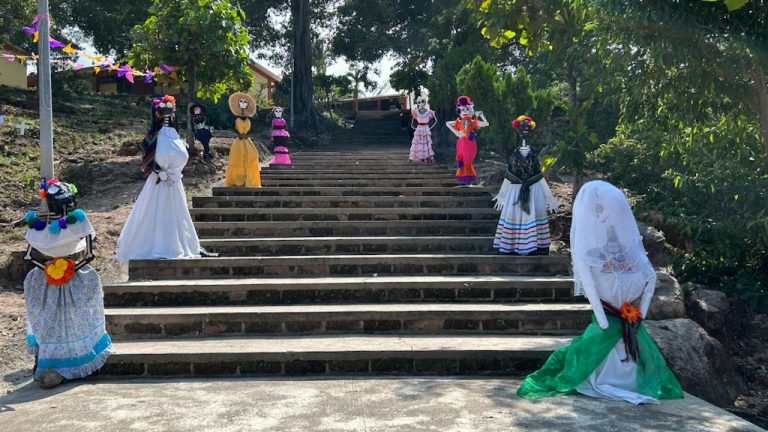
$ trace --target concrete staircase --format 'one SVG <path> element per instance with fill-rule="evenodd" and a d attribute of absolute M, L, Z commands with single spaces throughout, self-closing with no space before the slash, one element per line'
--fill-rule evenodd
<path fill-rule="evenodd" d="M 106 321 L 118 351 L 100 373 L 110 375 L 184 375 L 421 374 L 524 374 L 536 368 L 554 350 L 583 329 L 590 319 L 589 306 L 574 300 L 567 256 L 519 257 L 496 255 L 491 245 L 498 215 L 493 209 L 488 189 L 458 187 L 447 166 L 408 164 L 408 137 L 400 128 L 396 113 L 360 115 L 354 129 L 340 131 L 329 147 L 293 155 L 293 167 L 272 167 L 262 170 L 263 189 L 215 188 L 212 197 L 194 197 L 191 211 L 203 245 L 222 257 L 184 260 L 146 260 L 130 262 L 130 281 L 105 287 Z"/>

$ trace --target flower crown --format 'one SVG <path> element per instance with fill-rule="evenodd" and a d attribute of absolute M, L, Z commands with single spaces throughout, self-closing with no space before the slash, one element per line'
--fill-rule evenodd
<path fill-rule="evenodd" d="M 70 226 L 86 220 L 86 213 L 81 209 L 76 209 L 68 212 L 66 216 L 47 222 L 43 219 L 38 218 L 38 213 L 35 211 L 28 211 L 25 215 L 24 220 L 29 229 L 33 229 L 37 231 L 43 231 L 47 228 L 53 234 L 59 234 L 62 229 L 66 229 Z M 44 201 L 47 197 L 47 190 L 49 186 L 60 182 L 56 177 L 46 181 L 44 179 L 40 184 L 38 190 L 38 194 Z M 70 191 L 74 194 L 78 193 L 77 187 L 73 184 L 68 184 Z"/>
<path fill-rule="evenodd" d="M 456 101 L 456 105 L 457 109 L 462 107 L 469 106 L 474 106 L 474 104 L 470 97 L 462 95 L 458 97 Z"/>
<path fill-rule="evenodd" d="M 38 188 L 38 196 L 43 200 L 47 198 L 47 191 L 48 187 L 56 183 L 61 182 L 56 178 L 51 179 L 46 181 L 47 180 L 42 180 Z M 68 183 L 70 191 L 74 194 L 79 193 L 77 188 L 73 183 Z"/>
<path fill-rule="evenodd" d="M 162 103 L 169 103 L 173 105 L 175 107 L 176 103 L 175 96 L 165 95 L 161 98 L 154 98 L 153 101 L 153 106 L 156 107 L 160 105 Z"/>
<path fill-rule="evenodd" d="M 535 122 L 530 116 L 526 115 L 521 115 L 511 122 L 514 129 L 519 129 L 520 124 L 523 122 L 527 122 L 531 127 L 531 129 L 535 129 L 536 128 L 536 124 Z"/>

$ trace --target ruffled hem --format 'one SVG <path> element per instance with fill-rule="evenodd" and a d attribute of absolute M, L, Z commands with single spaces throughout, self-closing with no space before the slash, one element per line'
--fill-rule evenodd
<path fill-rule="evenodd" d="M 86 364 L 77 367 L 67 368 L 51 368 L 68 380 L 84 378 L 91 375 L 104 366 L 109 357 L 116 352 L 113 346 L 111 344 L 109 347 L 97 355 L 93 360 Z M 47 369 L 36 369 L 34 380 L 38 380 L 42 377 L 42 372 Z"/>
<path fill-rule="evenodd" d="M 498 223 L 494 240 L 493 247 L 503 253 L 516 253 L 526 255 L 541 249 L 548 249 L 551 243 L 551 237 L 549 227 L 548 217 L 545 213 L 542 217 L 534 219 L 511 221 L 507 221 L 502 217 Z"/>
<path fill-rule="evenodd" d="M 37 355 L 37 369 L 35 373 L 35 379 L 39 379 L 45 369 L 51 369 L 56 371 L 66 379 L 73 379 L 85 377 L 102 367 L 110 355 L 112 355 L 115 351 L 112 344 L 111 339 L 107 333 L 104 331 L 100 338 L 87 349 L 77 351 L 73 350 L 71 352 L 83 353 L 65 358 L 48 357 L 52 350 L 45 350 L 41 353 L 40 347 L 32 334 L 27 337 L 28 345 L 28 353 L 31 355 Z"/>

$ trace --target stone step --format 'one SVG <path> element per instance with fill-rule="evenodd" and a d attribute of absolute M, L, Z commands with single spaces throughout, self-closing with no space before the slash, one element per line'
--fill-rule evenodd
<path fill-rule="evenodd" d="M 448 173 L 453 174 L 453 170 L 446 167 L 430 165 L 396 167 L 386 166 L 388 167 L 361 165 L 357 165 L 353 164 L 348 166 L 330 167 L 320 166 L 317 164 L 304 165 L 306 164 L 295 164 L 291 165 L 272 165 L 261 170 L 261 174 L 265 174 L 280 173 L 278 174 L 291 173 L 309 175 L 337 175 L 355 173 L 370 174 L 374 169 L 377 174 L 443 174 Z"/>
<path fill-rule="evenodd" d="M 202 239 L 201 244 L 206 250 L 219 253 L 223 256 L 259 256 L 304 255 L 361 254 L 435 253 L 494 254 L 498 252 L 492 247 L 493 237 L 476 236 L 434 237 L 301 237 L 279 238 L 225 239 Z"/>
<path fill-rule="evenodd" d="M 343 208 L 347 209 L 358 208 L 454 208 L 462 207 L 475 208 L 493 207 L 493 201 L 489 195 L 481 196 L 351 196 L 344 197 L 335 196 L 231 196 L 193 197 L 192 203 L 194 208 L 198 209 L 219 208 L 299 208 L 303 209 L 318 208 Z"/>
<path fill-rule="evenodd" d="M 326 221 L 405 221 L 414 220 L 419 221 L 456 220 L 467 221 L 492 220 L 499 221 L 499 212 L 490 206 L 486 208 L 194 208 L 189 210 L 194 221 L 205 222 L 249 222 Z"/>
<path fill-rule="evenodd" d="M 322 151 L 307 151 L 294 153 L 299 160 L 308 159 L 312 159 L 321 161 L 346 160 L 356 160 L 363 161 L 370 160 L 385 161 L 389 160 L 398 161 L 393 157 L 393 148 L 389 147 L 385 149 L 360 151 L 352 151 L 341 149 Z M 408 151 L 409 147 L 401 147 L 402 150 Z"/>
<path fill-rule="evenodd" d="M 432 304 L 382 304 L 267 306 L 231 306 L 124 308 L 112 308 L 105 310 L 107 330 L 114 340 L 156 338 L 273 335 L 364 333 L 431 334 L 459 333 L 540 335 L 576 335 L 590 323 L 591 309 L 589 304 L 529 304 L 523 303 L 499 304 Z"/>
<path fill-rule="evenodd" d="M 419 336 L 402 335 L 326 336 L 261 337 L 117 341 L 115 345 L 116 352 L 99 372 L 100 375 L 148 376 L 195 375 L 298 375 L 401 374 L 484 375 L 490 374 L 523 375 L 537 369 L 553 351 L 569 343 L 571 338 L 558 336 L 474 335 Z"/>
<path fill-rule="evenodd" d="M 375 196 L 411 196 L 438 197 L 442 196 L 461 197 L 479 196 L 484 197 L 490 197 L 490 190 L 484 187 L 372 187 L 358 187 L 338 186 L 314 187 L 310 186 L 300 187 L 272 187 L 266 186 L 261 188 L 236 188 L 214 187 L 211 194 L 215 197 L 230 196 L 332 196 L 336 197 Z"/>
<path fill-rule="evenodd" d="M 352 187 L 369 187 L 382 188 L 405 187 L 464 187 L 455 178 L 433 179 L 434 178 L 414 179 L 322 179 L 270 178 L 262 179 L 263 186 L 268 187 L 335 187 L 343 186 Z"/>
<path fill-rule="evenodd" d="M 327 180 L 375 180 L 417 180 L 425 182 L 430 182 L 434 180 L 455 179 L 455 174 L 448 171 L 439 174 L 421 173 L 400 174 L 394 173 L 381 173 L 374 170 L 366 173 L 356 173 L 352 172 L 348 173 L 324 174 L 309 174 L 289 171 L 281 172 L 265 171 L 261 173 L 261 181 L 278 180 L 316 180 L 320 181 Z"/>
<path fill-rule="evenodd" d="M 565 256 L 525 256 L 434 254 L 403 255 L 343 255 L 256 257 L 227 257 L 169 260 L 135 260 L 129 262 L 129 276 L 130 280 L 155 279 L 196 279 L 210 277 L 233 277 L 246 276 L 289 277 L 304 276 L 428 275 L 568 275 L 570 260 Z"/>
<path fill-rule="evenodd" d="M 389 162 L 383 163 L 378 162 L 374 163 L 367 163 L 356 161 L 352 162 L 318 161 L 310 161 L 298 160 L 291 155 L 291 165 L 269 165 L 261 168 L 264 170 L 303 170 L 326 171 L 339 171 L 348 169 L 354 171 L 366 171 L 377 170 L 382 172 L 391 171 L 403 171 L 444 172 L 448 171 L 452 172 L 456 169 L 451 165 L 432 163 L 420 163 L 410 162 L 406 159 L 398 163 Z"/>
<path fill-rule="evenodd" d="M 341 303 L 350 304 L 372 302 L 384 303 L 403 302 L 425 303 L 444 302 L 470 303 L 475 302 L 568 302 L 583 301 L 582 297 L 572 297 L 573 281 L 570 276 L 431 276 L 382 276 L 302 278 L 254 278 L 166 280 L 127 282 L 104 286 L 104 304 L 113 307 L 148 306 L 244 305 L 318 304 Z"/>
<path fill-rule="evenodd" d="M 469 222 L 462 220 L 408 220 L 370 221 L 303 221 L 281 222 L 196 222 L 195 225 L 200 238 L 223 238 L 282 237 L 338 237 L 361 236 L 369 237 L 380 236 L 487 236 L 495 233 L 498 220 L 489 219 Z"/>

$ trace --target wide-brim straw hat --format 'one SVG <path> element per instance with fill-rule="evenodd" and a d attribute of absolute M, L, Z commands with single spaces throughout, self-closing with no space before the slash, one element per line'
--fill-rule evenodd
<path fill-rule="evenodd" d="M 228 100 L 230 109 L 233 114 L 237 116 L 246 117 L 253 117 L 257 111 L 257 107 L 256 102 L 253 97 L 245 93 L 241 92 L 236 92 L 231 95 Z M 248 107 L 244 109 L 240 109 L 239 102 L 241 100 L 246 100 L 248 103 Z"/>

